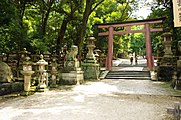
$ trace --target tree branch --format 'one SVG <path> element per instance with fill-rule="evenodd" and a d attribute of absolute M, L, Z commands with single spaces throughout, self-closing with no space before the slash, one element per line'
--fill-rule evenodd
<path fill-rule="evenodd" d="M 101 0 L 99 3 L 98 2 L 90 12 L 91 14 L 102 2 L 103 4 L 104 0 Z"/>

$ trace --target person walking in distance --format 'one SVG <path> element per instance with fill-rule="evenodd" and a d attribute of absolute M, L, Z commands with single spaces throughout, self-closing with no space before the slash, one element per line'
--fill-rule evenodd
<path fill-rule="evenodd" d="M 133 56 L 131 54 L 130 59 L 131 66 L 133 63 Z"/>
<path fill-rule="evenodd" d="M 137 66 L 138 63 L 138 59 L 136 55 L 135 57 L 135 63 Z"/>

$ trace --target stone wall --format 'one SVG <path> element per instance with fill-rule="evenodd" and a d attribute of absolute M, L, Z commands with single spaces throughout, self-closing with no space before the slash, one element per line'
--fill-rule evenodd
<path fill-rule="evenodd" d="M 1 83 L 0 86 L 0 95 L 10 94 L 11 93 L 23 91 L 23 82 L 15 82 L 11 83 Z"/>

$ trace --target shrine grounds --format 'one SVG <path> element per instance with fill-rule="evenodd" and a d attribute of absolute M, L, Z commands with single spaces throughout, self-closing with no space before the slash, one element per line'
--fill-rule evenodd
<path fill-rule="evenodd" d="M 7 96 L 1 97 L 0 108 L 0 120 L 63 120 L 137 120 L 171 120 L 173 119 L 172 115 L 167 115 L 167 107 L 173 107 L 175 101 L 181 102 L 181 98 L 179 97 L 174 97 L 170 94 L 176 94 L 174 95 L 180 94 L 175 91 L 168 88 L 167 84 L 160 83 L 155 82 L 150 85 L 151 81 L 142 81 L 141 85 L 139 81 L 131 81 L 127 82 L 118 80 L 104 80 L 96 82 L 88 82 L 84 85 L 72 86 L 65 86 L 54 89 L 44 92 L 37 93 L 33 95 L 25 97 L 21 96 L 16 96 L 17 94 Z M 143 87 L 139 89 L 134 93 L 137 85 L 139 87 L 143 85 L 148 87 L 146 88 L 151 88 L 149 90 Z M 120 86 L 121 84 L 126 85 L 122 89 Z M 151 90 L 152 88 L 156 88 L 155 92 Z M 134 84 L 135 87 L 129 88 Z M 168 95 L 164 95 L 167 91 Z M 150 91 L 153 93 L 147 93 Z"/>
<path fill-rule="evenodd" d="M 97 81 L 89 81 L 84 84 L 80 85 L 66 86 L 60 86 L 55 89 L 51 89 L 45 92 L 38 92 L 32 95 L 25 97 L 18 94 L 5 95 L 0 97 L 0 120 L 174 120 L 173 115 L 167 114 L 167 107 L 174 107 L 174 102 L 181 102 L 181 91 L 172 89 L 169 83 L 165 82 L 146 80 L 135 80 L 113 79 L 105 79 Z"/>

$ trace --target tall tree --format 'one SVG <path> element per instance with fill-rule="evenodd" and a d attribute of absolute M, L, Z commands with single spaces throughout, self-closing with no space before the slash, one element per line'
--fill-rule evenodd
<path fill-rule="evenodd" d="M 57 9 L 56 7 L 56 12 L 57 12 L 64 15 L 64 18 L 60 27 L 60 29 L 58 33 L 58 38 L 57 36 L 56 45 L 57 43 L 56 48 L 57 54 L 59 54 L 60 48 L 61 47 L 63 46 L 64 42 L 65 33 L 67 28 L 68 23 L 71 21 L 76 19 L 76 16 L 75 15 L 77 11 L 78 13 L 83 3 L 79 1 L 75 0 L 73 1 L 64 1 L 64 5 L 62 5 L 62 2 L 58 7 Z M 65 7 L 62 7 L 63 6 Z"/>
<path fill-rule="evenodd" d="M 54 2 L 56 1 L 54 0 L 42 0 L 42 4 L 41 8 L 42 12 L 42 35 L 44 36 L 46 33 L 46 29 L 49 16 L 50 13 Z"/>
<path fill-rule="evenodd" d="M 88 19 L 91 13 L 103 2 L 105 1 L 103 0 L 94 0 L 96 1 L 90 0 L 86 0 L 85 7 L 82 18 L 79 28 L 77 32 L 77 36 L 76 43 L 80 43 L 78 44 L 79 52 L 79 58 L 81 58 L 83 43 L 84 39 L 87 26 Z"/>

